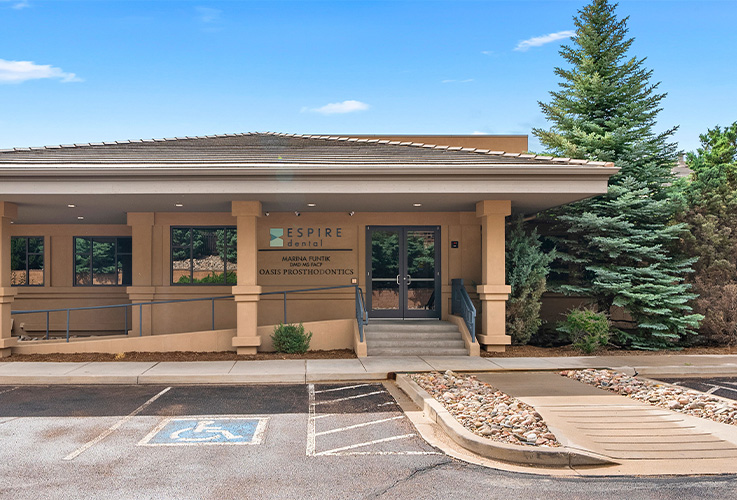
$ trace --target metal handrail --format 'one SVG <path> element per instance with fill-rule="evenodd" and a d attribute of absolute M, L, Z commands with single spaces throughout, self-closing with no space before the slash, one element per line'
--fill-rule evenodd
<path fill-rule="evenodd" d="M 354 288 L 355 292 L 356 312 L 356 317 L 359 327 L 360 342 L 363 342 L 363 326 L 368 323 L 367 314 L 363 297 L 363 290 L 357 285 L 344 285 L 303 289 L 286 290 L 280 291 L 262 292 L 261 295 L 274 295 L 283 294 L 283 323 L 287 325 L 287 294 L 292 293 L 299 293 L 337 289 Z"/>
<path fill-rule="evenodd" d="M 215 327 L 215 313 L 214 308 L 215 300 L 234 298 L 233 294 L 226 296 L 222 296 L 187 299 L 180 299 L 165 301 L 137 302 L 127 304 L 123 304 L 96 306 L 88 306 L 68 308 L 32 310 L 11 311 L 11 314 L 21 314 L 46 313 L 46 334 L 45 339 L 49 340 L 49 314 L 52 312 L 66 312 L 66 341 L 69 342 L 70 338 L 70 317 L 71 311 L 108 309 L 117 308 L 124 308 L 125 326 L 124 334 L 128 336 L 128 326 L 127 307 L 139 307 L 139 336 L 143 336 L 142 320 L 143 316 L 142 311 L 144 305 L 152 306 L 159 304 L 181 303 L 185 302 L 208 301 L 212 302 L 211 324 L 214 331 Z"/>
<path fill-rule="evenodd" d="M 127 308 L 139 307 L 139 336 L 143 335 L 143 305 L 153 306 L 159 304 L 165 304 L 204 301 L 211 301 L 212 305 L 211 312 L 211 321 L 212 329 L 215 330 L 215 301 L 222 299 L 233 299 L 234 295 L 187 299 L 179 299 L 164 301 L 138 302 L 127 304 L 123 304 L 96 306 L 88 306 L 69 308 L 12 311 L 11 314 L 23 314 L 46 313 L 46 332 L 45 339 L 49 340 L 49 315 L 53 312 L 66 312 L 66 342 L 70 341 L 70 311 L 124 308 L 124 318 L 125 325 L 124 334 L 128 336 L 128 317 Z M 259 295 L 273 295 L 282 294 L 284 306 L 283 317 L 285 325 L 287 321 L 287 293 L 300 293 L 336 289 L 355 288 L 356 317 L 359 327 L 360 339 L 362 343 L 364 337 L 363 326 L 369 323 L 362 289 L 356 285 L 342 285 L 337 286 L 267 292 L 263 292 Z"/>
<path fill-rule="evenodd" d="M 463 279 L 452 279 L 452 314 L 461 316 L 463 319 L 470 333 L 472 343 L 476 343 L 476 332 L 475 328 L 476 314 L 476 309 L 472 302 L 464 285 Z"/>

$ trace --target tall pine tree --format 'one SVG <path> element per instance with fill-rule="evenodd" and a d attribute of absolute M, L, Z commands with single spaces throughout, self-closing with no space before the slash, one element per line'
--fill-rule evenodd
<path fill-rule="evenodd" d="M 559 288 L 564 292 L 589 296 L 603 312 L 609 313 L 612 306 L 624 307 L 638 326 L 622 334 L 620 341 L 635 348 L 660 348 L 672 346 L 696 328 L 701 317 L 691 313 L 688 303 L 694 296 L 684 282 L 684 274 L 690 272 L 691 261 L 675 256 L 675 244 L 686 226 L 671 223 L 678 206 L 669 195 L 669 187 L 673 180 L 671 169 L 675 162 L 676 145 L 669 142 L 675 128 L 658 134 L 653 131 L 661 100 L 666 96 L 656 92 L 658 85 L 648 83 L 653 71 L 644 68 L 644 60 L 627 56 L 634 39 L 627 36 L 627 17 L 619 21 L 614 13 L 617 5 L 605 0 L 594 0 L 574 18 L 576 31 L 569 46 L 563 46 L 560 52 L 569 67 L 554 69 L 561 81 L 549 104 L 540 103 L 543 112 L 552 124 L 550 130 L 533 129 L 533 133 L 550 152 L 559 156 L 613 162 L 622 170 L 611 179 L 607 195 L 573 204 L 553 214 L 566 235 L 558 244 L 558 252 L 572 269 L 565 284 Z"/>

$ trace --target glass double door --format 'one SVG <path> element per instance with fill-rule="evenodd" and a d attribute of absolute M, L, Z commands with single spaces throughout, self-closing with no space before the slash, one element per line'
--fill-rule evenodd
<path fill-rule="evenodd" d="M 366 235 L 367 249 L 367 307 L 370 318 L 440 318 L 440 228 L 436 226 L 368 226 Z"/>

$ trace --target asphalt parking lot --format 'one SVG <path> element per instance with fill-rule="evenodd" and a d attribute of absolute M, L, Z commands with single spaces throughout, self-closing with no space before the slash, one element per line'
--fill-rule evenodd
<path fill-rule="evenodd" d="M 422 440 L 383 384 L 346 383 L 342 384 L 229 386 L 0 386 L 0 499 L 28 500 L 68 498 L 103 499 L 355 499 L 360 498 L 497 499 L 618 498 L 629 499 L 737 498 L 737 477 L 647 478 L 562 478 L 507 472 L 468 464 L 446 456 Z"/>
<path fill-rule="evenodd" d="M 737 377 L 710 377 L 706 378 L 676 378 L 658 379 L 664 382 L 690 388 L 709 394 L 713 394 L 727 399 L 737 400 Z"/>
<path fill-rule="evenodd" d="M 325 497 L 321 484 L 329 482 L 344 491 L 360 491 L 371 484 L 355 484 L 357 475 L 369 473 L 381 482 L 388 481 L 398 469 L 431 466 L 450 460 L 423 441 L 382 384 L 206 386 L 46 386 L 0 387 L 0 446 L 4 450 L 0 470 L 0 498 L 42 498 L 63 485 L 68 498 L 84 497 L 120 498 L 120 490 L 129 492 L 121 498 L 254 498 L 281 497 L 275 484 L 289 476 L 289 489 L 297 487 L 307 496 Z M 345 474 L 335 474 L 335 461 L 345 463 Z"/>

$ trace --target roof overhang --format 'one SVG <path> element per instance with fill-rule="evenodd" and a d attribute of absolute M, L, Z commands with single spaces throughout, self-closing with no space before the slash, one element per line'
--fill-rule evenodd
<path fill-rule="evenodd" d="M 76 214 L 84 212 L 84 223 L 125 223 L 127 212 L 229 212 L 232 200 L 260 200 L 265 211 L 318 211 L 394 212 L 421 211 L 474 211 L 476 202 L 487 199 L 510 199 L 515 213 L 529 214 L 607 192 L 608 178 L 619 170 L 612 166 L 571 165 L 552 163 L 535 165 L 489 164 L 453 166 L 410 164 L 404 165 L 274 164 L 156 164 L 29 164 L 0 166 L 0 200 L 16 203 L 19 207 L 18 223 L 29 224 L 54 223 L 77 223 Z M 80 209 L 72 215 L 65 207 L 73 203 Z M 184 205 L 175 209 L 175 202 Z"/>

